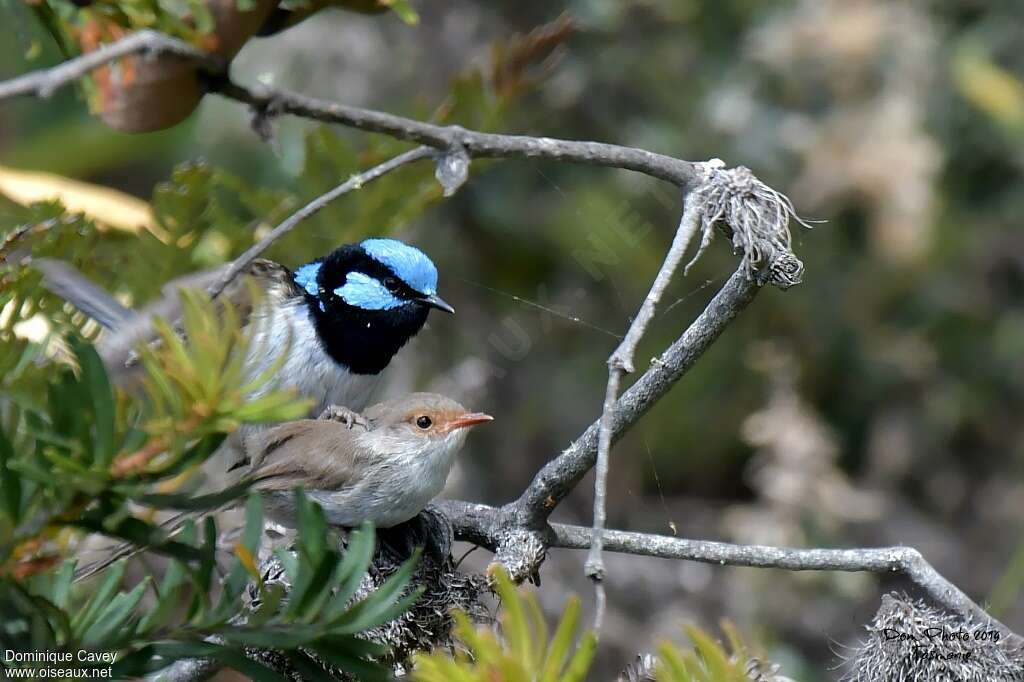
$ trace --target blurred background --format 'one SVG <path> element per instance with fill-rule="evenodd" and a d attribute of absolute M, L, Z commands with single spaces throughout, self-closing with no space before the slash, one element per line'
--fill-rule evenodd
<path fill-rule="evenodd" d="M 682 381 L 613 451 L 608 526 L 686 537 L 813 547 L 912 545 L 937 569 L 1017 631 L 1024 629 L 1024 312 L 1024 48 L 1024 11 L 1017 1 L 799 0 L 788 2 L 666 0 L 521 2 L 415 2 L 420 24 L 329 10 L 275 37 L 250 41 L 233 64 L 233 76 L 361 106 L 488 130 L 615 142 L 693 160 L 716 157 L 748 168 L 791 198 L 803 218 L 828 221 L 810 230 L 794 226 L 795 251 L 807 264 L 803 284 L 785 292 L 765 290 Z M 270 256 L 292 267 L 343 243 L 372 234 L 398 234 L 428 251 L 441 269 L 441 294 L 459 310 L 455 319 L 437 319 L 401 354 L 389 395 L 415 388 L 440 390 L 498 417 L 494 426 L 475 432 L 447 494 L 499 505 L 519 495 L 534 473 L 600 414 L 607 356 L 646 291 L 678 221 L 679 199 L 672 187 L 635 173 L 546 162 L 506 160 L 473 163 L 469 184 L 444 200 L 428 166 L 402 170 L 334 204 L 273 247 Z M 0 229 L 61 213 L 56 203 L 27 204 L 56 195 L 93 219 L 57 227 L 51 246 L 129 301 L 143 302 L 175 274 L 216 264 L 234 256 L 312 196 L 408 145 L 375 136 L 288 118 L 275 119 L 267 143 L 254 133 L 245 107 L 210 96 L 186 123 L 156 134 L 116 134 L 91 115 L 81 93 L 68 89 L 47 100 L 20 100 L 0 106 Z M 733 620 L 796 680 L 832 680 L 844 649 L 862 633 L 885 590 L 913 588 L 902 580 L 855 574 L 794 574 L 609 555 L 609 612 L 596 676 L 607 677 L 662 638 L 681 640 L 680 624 Z M 676 279 L 639 353 L 650 358 L 675 339 L 731 273 L 737 261 L 721 237 L 689 276 Z M 10 0 L 0 8 L 0 79 L 54 63 L 60 54 L 23 5 Z M 540 597 L 554 613 L 572 591 L 591 601 L 581 553 L 556 550 L 544 565 Z M 555 520 L 589 524 L 592 494 L 589 476 L 555 513 Z M 490 558 L 478 551 L 464 565 L 480 569 Z M 24 311 L 20 332 L 33 334 L 31 311 Z M 101 196 L 94 185 L 125 193 Z"/>

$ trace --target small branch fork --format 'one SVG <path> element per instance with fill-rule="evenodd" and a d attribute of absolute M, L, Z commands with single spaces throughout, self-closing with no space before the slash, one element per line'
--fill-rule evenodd
<path fill-rule="evenodd" d="M 86 76 L 92 71 L 120 58 L 136 54 L 159 55 L 172 55 L 195 62 L 208 72 L 222 72 L 227 64 L 221 59 L 189 44 L 152 30 L 143 30 L 131 34 L 115 42 L 104 45 L 95 50 L 50 68 L 38 70 L 0 83 L 0 100 L 22 96 L 35 96 L 47 99 L 57 90 Z"/>
<path fill-rule="evenodd" d="M 648 293 L 622 341 L 608 359 L 608 378 L 602 412 L 599 423 L 594 502 L 592 539 L 584 573 L 594 582 L 596 602 L 594 630 L 600 632 L 603 621 L 606 599 L 603 583 L 605 570 L 602 554 L 606 516 L 606 496 L 609 456 L 613 438 L 614 414 L 623 373 L 633 373 L 636 348 L 654 315 L 656 306 L 661 299 L 700 225 L 699 204 L 696 191 L 685 196 L 682 218 L 666 257 Z"/>
<path fill-rule="evenodd" d="M 595 142 L 476 132 L 456 126 L 442 126 L 264 87 L 249 88 L 230 81 L 224 61 L 183 42 L 152 31 L 141 31 L 74 59 L 0 83 L 0 100 L 23 96 L 45 97 L 107 63 L 132 54 L 169 55 L 194 61 L 209 75 L 209 91 L 248 105 L 264 114 L 289 114 L 385 135 L 422 145 L 356 175 L 300 209 L 232 263 L 210 291 L 215 295 L 281 236 L 332 201 L 406 164 L 432 156 L 438 163 L 438 175 L 447 196 L 462 184 L 471 158 L 538 158 L 636 171 L 673 184 L 684 193 L 684 210 L 673 243 L 627 334 L 608 360 L 609 377 L 601 415 L 565 450 L 546 464 L 518 499 L 500 508 L 455 501 L 437 503 L 454 524 L 457 538 L 488 547 L 518 580 L 535 577 L 549 547 L 592 550 L 585 566 L 599 588 L 597 626 L 604 610 L 602 550 L 726 565 L 791 570 L 863 571 L 904 574 L 945 608 L 989 622 L 1017 646 L 1024 646 L 1024 640 L 993 618 L 940 574 L 913 548 L 853 549 L 797 549 L 735 545 L 605 529 L 606 478 L 611 445 L 685 374 L 767 282 L 783 288 L 799 282 L 803 266 L 790 250 L 789 218 L 796 218 L 788 199 L 762 183 L 743 167 L 726 170 L 721 162 L 694 163 L 640 149 Z M 635 352 L 663 293 L 698 229 L 702 234 L 698 257 L 713 239 L 716 224 L 731 236 L 734 249 L 743 254 L 739 268 L 681 336 L 620 396 L 622 375 L 633 370 Z M 547 523 L 551 512 L 596 463 L 594 522 L 591 528 Z M 173 679 L 195 679 L 200 676 L 184 674 Z"/>

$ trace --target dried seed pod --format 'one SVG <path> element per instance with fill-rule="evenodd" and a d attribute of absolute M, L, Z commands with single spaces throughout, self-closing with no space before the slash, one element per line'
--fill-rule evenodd
<path fill-rule="evenodd" d="M 185 59 L 171 55 L 132 55 L 95 71 L 94 78 L 98 87 L 98 105 L 100 117 L 111 127 L 122 132 L 149 132 L 173 126 L 188 117 L 197 106 L 203 94 L 197 65 Z M 251 9 L 239 10 L 237 0 L 206 0 L 215 22 L 215 30 L 206 38 L 204 48 L 229 61 L 261 27 L 276 5 L 276 0 L 255 0 Z"/>
<path fill-rule="evenodd" d="M 129 56 L 97 71 L 94 77 L 99 85 L 99 115 L 107 125 L 122 132 L 149 132 L 173 126 L 188 117 L 199 103 L 202 94 L 197 69 L 193 63 L 175 56 L 163 56 L 151 58 L 144 56 Z"/>

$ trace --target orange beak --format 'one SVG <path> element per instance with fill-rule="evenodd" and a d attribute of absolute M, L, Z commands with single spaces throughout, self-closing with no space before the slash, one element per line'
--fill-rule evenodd
<path fill-rule="evenodd" d="M 448 421 L 445 431 L 448 432 L 482 423 L 488 422 L 493 420 L 493 416 L 483 413 L 465 413 L 454 418 Z"/>

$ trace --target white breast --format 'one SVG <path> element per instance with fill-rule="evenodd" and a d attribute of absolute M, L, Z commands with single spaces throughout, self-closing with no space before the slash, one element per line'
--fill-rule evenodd
<path fill-rule="evenodd" d="M 253 394 L 255 398 L 277 388 L 294 387 L 299 397 L 312 398 L 315 402 L 310 414 L 315 417 L 327 406 L 333 404 L 345 406 L 358 411 L 367 405 L 380 379 L 380 375 L 361 375 L 351 373 L 328 356 L 319 341 L 308 308 L 302 300 L 293 304 L 278 306 L 257 316 L 251 321 L 252 339 L 248 362 L 252 370 L 252 376 L 258 376 L 281 361 L 280 354 L 287 349 L 287 354 L 274 379 L 266 383 Z"/>
<path fill-rule="evenodd" d="M 255 378 L 280 365 L 273 378 L 263 384 L 250 395 L 256 399 L 273 390 L 293 387 L 298 397 L 315 401 L 307 415 L 315 418 L 329 405 L 340 405 L 359 411 L 369 403 L 381 375 L 354 375 L 330 358 L 323 350 L 304 302 L 297 301 L 293 304 L 264 309 L 254 313 L 249 325 L 251 340 L 247 358 L 249 376 Z M 253 458 L 246 445 L 254 435 L 268 428 L 271 424 L 248 424 L 242 426 L 229 436 L 219 449 L 215 464 L 206 472 L 213 485 L 225 481 L 223 472 L 239 462 Z"/>
<path fill-rule="evenodd" d="M 362 439 L 371 471 L 355 484 L 336 491 L 308 491 L 311 498 L 321 504 L 330 523 L 352 528 L 368 520 L 380 528 L 393 527 L 414 517 L 443 490 L 454 461 L 454 457 L 467 435 L 463 429 L 431 442 L 429 446 L 409 451 L 407 441 L 391 440 L 376 432 L 367 433 Z"/>

